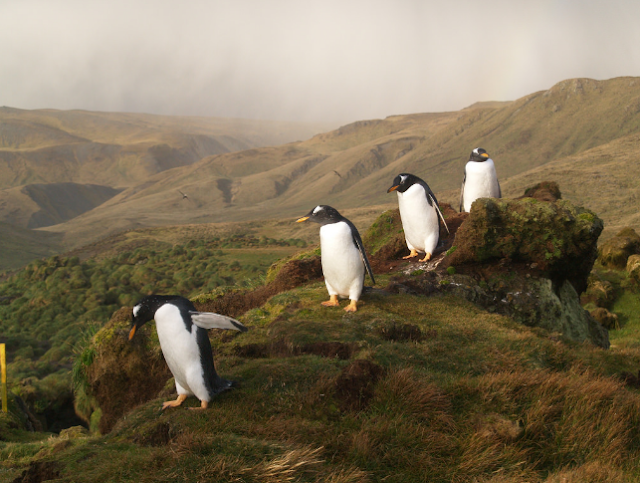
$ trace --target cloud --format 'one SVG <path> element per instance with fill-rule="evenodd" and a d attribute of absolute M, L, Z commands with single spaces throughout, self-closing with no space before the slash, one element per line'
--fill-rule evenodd
<path fill-rule="evenodd" d="M 116 0 L 102 3 L 71 0 L 4 0 L 0 5 L 3 28 L 0 32 L 0 104 L 29 109 L 40 108 L 80 109 L 276 119 L 344 122 L 403 113 L 459 109 L 476 101 L 514 99 L 572 77 L 607 78 L 624 75 L 640 75 L 640 31 L 634 24 L 640 16 L 640 2 L 619 0 L 584 2 L 565 0 L 531 2 L 494 0 L 441 2 L 413 0 L 354 0 L 186 1 Z"/>

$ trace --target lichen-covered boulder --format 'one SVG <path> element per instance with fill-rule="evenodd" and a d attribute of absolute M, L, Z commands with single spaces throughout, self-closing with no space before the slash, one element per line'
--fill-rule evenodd
<path fill-rule="evenodd" d="M 597 255 L 597 240 L 603 228 L 603 221 L 591 211 L 574 205 L 568 201 L 542 202 L 532 198 L 523 198 L 518 200 L 482 198 L 473 203 L 469 216 L 457 231 L 452 250 L 446 262 L 449 267 L 472 263 L 489 263 L 500 259 L 531 264 L 544 276 L 549 278 L 559 285 L 565 280 L 569 280 L 579 294 L 587 288 L 587 279 Z"/>
<path fill-rule="evenodd" d="M 636 283 L 640 283 L 640 255 L 631 255 L 627 261 L 626 270 L 630 278 L 636 282 Z"/>
<path fill-rule="evenodd" d="M 131 307 L 124 307 L 114 313 L 111 319 L 93 338 L 90 344 L 83 352 L 77 360 L 74 367 L 75 397 L 76 412 L 88 422 L 92 430 L 105 434 L 110 431 L 121 416 L 138 405 L 156 397 L 171 375 L 162 355 L 154 324 L 150 322 L 140 329 L 133 340 L 128 340 L 131 316 Z"/>
<path fill-rule="evenodd" d="M 617 235 L 602 243 L 598 250 L 598 260 L 604 267 L 622 270 L 626 268 L 628 259 L 631 255 L 640 254 L 640 236 L 631 228 L 627 227 L 620 231 Z"/>

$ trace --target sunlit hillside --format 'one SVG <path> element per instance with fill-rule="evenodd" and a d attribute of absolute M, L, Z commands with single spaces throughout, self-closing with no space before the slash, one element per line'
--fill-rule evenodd
<path fill-rule="evenodd" d="M 640 149 L 633 141 L 640 131 L 640 78 L 618 78 L 606 81 L 578 79 L 564 81 L 545 91 L 535 93 L 510 103 L 480 103 L 458 112 L 393 116 L 382 120 L 361 121 L 314 137 L 306 141 L 205 157 L 192 165 L 179 167 L 152 176 L 144 183 L 125 190 L 97 208 L 67 222 L 47 229 L 64 235 L 66 246 L 77 245 L 127 228 L 181 223 L 233 221 L 294 216 L 320 203 L 332 205 L 340 209 L 395 202 L 386 192 L 393 177 L 400 172 L 410 172 L 424 178 L 436 193 L 455 205 L 465 163 L 472 148 L 482 145 L 496 162 L 499 175 L 508 190 L 513 176 L 520 176 L 513 189 L 517 190 L 530 179 L 539 179 L 539 170 L 568 163 L 578 166 L 595 156 L 615 163 L 616 172 L 608 175 L 602 162 L 597 162 L 603 181 L 617 195 L 618 211 L 604 210 L 605 224 L 617 225 L 638 210 L 633 191 L 621 174 L 634 169 L 634 158 Z M 590 170 L 572 170 L 566 192 L 568 197 L 598 208 L 594 189 L 579 191 L 594 175 Z M 568 169 L 549 170 L 549 175 L 562 178 Z M 188 200 L 182 198 L 178 190 L 188 194 Z"/>

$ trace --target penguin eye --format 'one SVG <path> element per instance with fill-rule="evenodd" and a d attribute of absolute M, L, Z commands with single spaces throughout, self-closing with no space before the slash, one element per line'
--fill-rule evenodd
<path fill-rule="evenodd" d="M 136 317 L 137 317 L 137 315 L 141 307 L 139 306 L 141 305 L 136 305 L 133 309 L 133 316 Z"/>
<path fill-rule="evenodd" d="M 407 177 L 406 175 L 402 175 L 400 176 L 401 182 L 402 183 L 404 183 L 406 181 Z"/>

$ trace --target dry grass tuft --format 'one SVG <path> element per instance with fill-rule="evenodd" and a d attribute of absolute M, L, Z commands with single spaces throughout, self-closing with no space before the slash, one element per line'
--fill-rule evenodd
<path fill-rule="evenodd" d="M 575 468 L 567 468 L 549 476 L 543 483 L 626 483 L 630 481 L 628 477 L 624 473 L 608 464 L 601 461 L 594 461 Z"/>
<path fill-rule="evenodd" d="M 269 461 L 261 463 L 253 468 L 247 468 L 241 471 L 241 473 L 264 483 L 277 483 L 293 481 L 302 474 L 318 474 L 321 466 L 324 460 L 319 457 L 324 448 L 314 448 L 308 447 L 290 451 Z"/>

